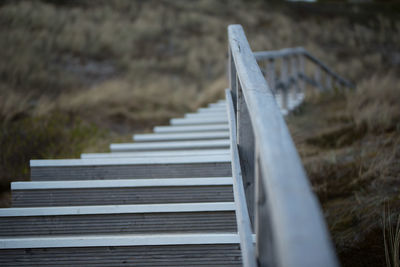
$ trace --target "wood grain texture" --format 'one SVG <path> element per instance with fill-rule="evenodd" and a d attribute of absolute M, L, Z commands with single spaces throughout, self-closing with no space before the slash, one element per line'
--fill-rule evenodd
<path fill-rule="evenodd" d="M 337 261 L 328 234 L 319 205 L 313 193 L 290 135 L 281 113 L 267 84 L 259 68 L 242 29 L 241 25 L 232 25 L 228 27 L 229 42 L 236 68 L 250 116 L 259 155 L 259 167 L 262 173 L 262 186 L 267 200 L 273 236 L 265 236 L 258 238 L 259 242 L 268 242 L 269 238 L 273 240 L 275 263 L 279 266 L 338 266 Z M 264 262 L 262 255 L 268 255 L 268 251 L 262 250 L 260 254 L 260 262 Z M 257 246 L 263 248 L 262 244 L 257 242 Z"/>
<path fill-rule="evenodd" d="M 81 159 L 114 158 L 144 158 L 151 157 L 149 158 L 156 157 L 176 157 L 199 156 L 203 156 L 208 155 L 206 156 L 221 155 L 230 155 L 230 149 L 212 149 L 208 150 L 202 149 L 197 150 L 193 149 L 191 150 L 180 150 L 158 151 L 150 151 L 128 152 L 101 153 L 85 153 L 81 154 Z"/>
<path fill-rule="evenodd" d="M 12 207 L 41 207 L 70 206 L 93 205 L 115 205 L 138 204 L 178 203 L 226 202 L 233 201 L 232 185 L 220 185 L 216 186 L 204 185 L 202 186 L 183 186 L 153 187 L 95 188 L 47 189 L 25 190 L 16 190 L 12 192 Z"/>
<path fill-rule="evenodd" d="M 231 176 L 231 171 L 230 162 L 218 162 L 214 163 L 210 162 L 211 163 L 173 164 L 150 164 L 128 165 L 97 166 L 43 167 L 37 167 L 31 168 L 31 181 L 49 181 L 72 180 L 92 180 L 115 179 L 137 179 L 160 178 L 185 178 L 189 177 L 193 178 L 210 177 L 224 177 Z"/>
<path fill-rule="evenodd" d="M 17 267 L 24 266 L 107 266 L 133 266 L 138 267 L 161 266 L 175 267 L 196 266 L 242 266 L 239 244 L 218 244 L 216 245 L 181 245 L 159 246 L 148 246 L 144 247 L 136 246 L 131 247 L 127 246 L 72 248 L 48 248 L 26 249 L 16 249 L 2 250 L 0 254 L 0 266 L 13 266 Z"/>
<path fill-rule="evenodd" d="M 250 267 L 257 267 L 252 235 L 252 230 L 245 192 L 244 188 L 238 149 L 237 145 L 236 128 L 236 121 L 232 95 L 231 94 L 231 90 L 227 89 L 225 90 L 228 109 L 228 113 L 231 137 L 231 147 L 233 184 L 234 197 L 236 208 L 236 217 L 238 232 L 240 238 L 241 250 L 243 262 L 243 266 Z"/>
<path fill-rule="evenodd" d="M 216 232 L 233 233 L 237 231 L 234 211 L 210 211 L 206 212 L 201 212 L 141 213 L 88 214 L 83 213 L 72 215 L 44 215 L 24 217 L 0 217 L 0 237 L 9 237 L 67 235 L 74 235 L 85 234 L 85 235 L 118 234 L 168 233 L 197 232 L 215 233 Z"/>
<path fill-rule="evenodd" d="M 195 132 L 199 132 L 220 131 L 228 131 L 230 127 L 226 124 L 217 124 L 215 125 L 205 125 L 185 126 L 160 126 L 154 127 L 154 132 L 157 133 L 174 133 L 191 132 L 191 133 Z"/>

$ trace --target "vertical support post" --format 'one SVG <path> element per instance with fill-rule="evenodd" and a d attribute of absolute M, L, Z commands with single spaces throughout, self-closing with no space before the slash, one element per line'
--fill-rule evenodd
<path fill-rule="evenodd" d="M 229 70 L 228 69 L 229 79 L 229 84 L 232 96 L 232 98 L 235 114 L 237 114 L 237 77 L 236 68 L 233 57 L 232 56 L 232 52 L 230 47 L 228 47 L 229 55 L 228 63 L 229 62 L 228 66 Z"/>
<path fill-rule="evenodd" d="M 268 84 L 270 88 L 274 95 L 276 93 L 275 82 L 275 60 L 276 59 L 272 58 L 267 61 L 267 78 Z"/>
<path fill-rule="evenodd" d="M 291 83 L 293 82 L 294 91 L 293 89 L 291 92 L 291 93 L 293 101 L 296 101 L 299 89 L 298 88 L 298 82 L 297 78 L 298 78 L 297 72 L 298 74 L 297 62 L 297 58 L 295 55 L 291 55 L 290 58 L 290 71 L 291 69 L 290 77 Z"/>
<path fill-rule="evenodd" d="M 298 83 L 299 87 L 300 93 L 305 93 L 305 82 L 303 78 L 305 75 L 305 71 L 304 56 L 301 54 L 298 55 L 299 68 L 298 77 L 297 77 L 299 81 Z"/>
<path fill-rule="evenodd" d="M 286 110 L 288 110 L 288 68 L 288 60 L 286 56 L 284 56 L 283 58 L 282 56 L 281 73 L 281 80 L 283 85 L 282 92 L 282 108 Z"/>
<path fill-rule="evenodd" d="M 260 155 L 258 150 L 258 146 L 256 146 L 255 159 L 255 217 L 255 224 L 254 229 L 256 236 L 256 255 L 258 262 L 259 266 L 266 267 L 270 267 L 277 266 L 274 242 L 273 232 L 272 230 L 267 197 L 264 190 L 261 166 L 260 165 Z"/>
<path fill-rule="evenodd" d="M 326 73 L 326 87 L 329 91 L 330 90 L 332 89 L 332 78 L 330 74 Z"/>
<path fill-rule="evenodd" d="M 320 66 L 316 66 L 316 68 L 314 74 L 314 79 L 316 83 L 316 86 L 322 90 L 323 88 L 321 81 L 321 71 L 319 67 Z"/>
<path fill-rule="evenodd" d="M 254 218 L 254 135 L 250 117 L 247 105 L 239 82 L 238 86 L 237 103 L 238 112 L 237 110 L 237 139 L 239 155 L 241 165 L 244 189 L 245 191 L 250 220 L 253 226 Z"/>

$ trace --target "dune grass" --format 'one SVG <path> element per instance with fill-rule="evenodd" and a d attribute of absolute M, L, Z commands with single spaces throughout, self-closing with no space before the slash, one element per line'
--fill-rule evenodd
<path fill-rule="evenodd" d="M 400 201 L 398 191 L 400 184 L 399 168 L 400 156 L 400 102 L 395 100 L 400 98 L 400 86 L 392 72 L 382 76 L 373 76 L 364 82 L 359 84 L 356 91 L 324 93 L 307 99 L 305 105 L 288 117 L 288 124 L 314 189 L 318 196 L 323 208 L 328 225 L 341 260 L 344 266 L 385 266 L 385 249 L 381 225 L 382 213 L 386 205 L 393 207 L 390 212 L 385 212 L 386 229 L 391 229 L 393 221 L 387 221 L 391 217 L 397 217 L 400 213 Z M 391 253 L 391 262 L 396 257 L 395 248 Z"/>

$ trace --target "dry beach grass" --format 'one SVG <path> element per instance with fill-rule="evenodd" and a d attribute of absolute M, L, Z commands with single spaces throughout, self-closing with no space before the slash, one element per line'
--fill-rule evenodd
<path fill-rule="evenodd" d="M 400 110 L 399 80 L 400 52 L 400 21 L 394 15 L 399 9 L 379 11 L 380 5 L 371 10 L 356 5 L 325 9 L 322 5 L 310 7 L 294 5 L 272 6 L 260 1 L 214 1 L 208 0 L 186 1 L 50 1 L 3 1 L 0 5 L 0 107 L 0 179 L 3 195 L 8 195 L 7 189 L 11 180 L 29 179 L 29 158 L 48 158 L 77 157 L 81 152 L 105 151 L 107 142 L 128 141 L 132 132 L 149 131 L 153 125 L 167 123 L 169 118 L 177 116 L 223 97 L 223 90 L 226 86 L 226 26 L 232 23 L 242 24 L 254 51 L 303 46 L 341 75 L 357 83 L 355 92 L 312 94 L 299 111 L 288 117 L 288 123 L 314 188 L 321 202 L 340 258 L 344 266 L 377 266 L 385 263 L 381 218 L 384 202 L 391 206 L 391 212 L 384 217 L 397 218 L 399 204 Z M 7 197 L 2 205 L 8 206 Z"/>

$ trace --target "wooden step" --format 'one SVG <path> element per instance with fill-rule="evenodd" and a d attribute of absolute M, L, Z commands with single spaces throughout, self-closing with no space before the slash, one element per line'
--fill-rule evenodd
<path fill-rule="evenodd" d="M 208 107 L 206 108 L 200 108 L 198 109 L 198 113 L 227 113 L 226 108 L 227 107 Z"/>
<path fill-rule="evenodd" d="M 208 105 L 208 107 L 213 108 L 226 108 L 226 103 L 224 102 L 220 102 L 216 103 L 212 103 Z"/>
<path fill-rule="evenodd" d="M 226 112 L 224 113 L 219 113 L 215 114 L 211 113 L 188 113 L 184 115 L 184 118 L 216 118 L 227 119 L 227 114 Z"/>
<path fill-rule="evenodd" d="M 218 124 L 216 125 L 223 124 L 221 125 L 228 124 L 228 119 L 226 118 L 215 117 L 211 118 L 180 118 L 172 119 L 171 118 L 170 123 L 172 126 L 189 125 L 211 125 Z"/>
<path fill-rule="evenodd" d="M 6 266 L 122 266 L 206 266 L 242 266 L 238 234 L 222 234 L 218 233 L 206 234 L 201 234 L 132 235 L 114 236 L 105 235 L 93 236 L 78 236 L 54 238 L 4 238 L 0 240 L 0 266 Z"/>
<path fill-rule="evenodd" d="M 229 125 L 225 124 L 215 124 L 213 125 L 204 125 L 184 126 L 158 126 L 154 127 L 154 132 L 157 133 L 181 133 L 185 132 L 189 133 L 200 132 L 221 131 L 229 131 Z"/>
<path fill-rule="evenodd" d="M 133 136 L 133 140 L 136 142 L 145 142 L 174 141 L 197 140 L 210 140 L 229 139 L 229 133 L 225 131 L 214 131 L 216 132 L 196 133 L 165 133 L 159 134 L 155 133 L 151 134 L 137 134 Z"/>
<path fill-rule="evenodd" d="M 228 202 L 233 201 L 232 177 L 216 177 L 214 178 L 184 178 L 123 180 L 106 180 L 72 181 L 32 182 L 14 182 L 11 184 L 12 196 L 12 203 L 13 207 L 30 207 L 63 206 L 98 205 L 146 204 L 167 203 L 224 202 Z"/>
<path fill-rule="evenodd" d="M 196 150 L 181 150 L 159 151 L 151 151 L 129 152 L 125 152 L 103 153 L 85 153 L 81 154 L 81 159 L 98 158 L 134 158 L 141 157 L 139 158 L 154 157 L 179 157 L 202 156 L 206 156 L 221 155 L 230 156 L 230 149 L 214 149 L 208 150 L 202 149 Z"/>
<path fill-rule="evenodd" d="M 162 142 L 140 143 L 129 143 L 111 144 L 110 147 L 111 152 L 123 152 L 146 151 L 151 151 L 174 150 L 179 150 L 202 149 L 226 149 L 230 147 L 230 140 L 222 140 L 216 139 L 218 140 L 206 140 L 188 141 Z"/>
<path fill-rule="evenodd" d="M 213 233 L 217 232 L 232 233 L 237 232 L 234 208 L 234 203 L 192 203 L 188 204 L 163 204 L 147 205 L 93 206 L 55 207 L 23 208 L 16 208 L 0 209 L 0 237 L 46 236 L 53 235 L 59 236 L 64 235 L 74 235 L 83 234 L 87 235 L 112 234 L 133 234 L 187 232 L 198 232 Z"/>
<path fill-rule="evenodd" d="M 31 160 L 31 181 L 88 180 L 119 179 L 136 179 L 159 178 L 185 178 L 190 177 L 194 178 L 201 177 L 231 177 L 231 172 L 230 157 L 223 155 L 217 155 L 213 156 L 185 157 L 139 158 L 123 158 L 101 159 L 85 159 L 63 160 Z"/>

